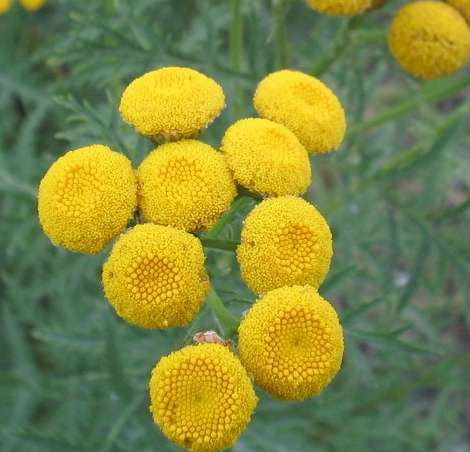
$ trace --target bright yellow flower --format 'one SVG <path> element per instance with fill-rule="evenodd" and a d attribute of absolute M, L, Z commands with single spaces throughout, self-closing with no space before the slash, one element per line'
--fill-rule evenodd
<path fill-rule="evenodd" d="M 139 206 L 144 219 L 155 223 L 174 226 L 188 231 L 192 231 L 210 228 L 229 207 L 236 194 L 236 188 L 229 170 L 222 155 L 207 144 L 194 140 L 183 140 L 178 142 L 163 144 L 147 156 L 140 166 L 137 173 L 139 184 Z"/>
<path fill-rule="evenodd" d="M 392 53 L 404 70 L 419 78 L 426 79 L 433 79 L 452 74 L 464 66 L 470 57 L 470 29 L 462 16 L 453 8 L 445 3 L 438 1 L 416 1 L 401 8 L 393 20 L 389 33 L 389 45 Z"/>
<path fill-rule="evenodd" d="M 153 370 L 150 385 L 151 410 L 154 420 L 168 438 L 182 447 L 195 452 L 205 452 L 218 451 L 232 446 L 246 427 L 257 404 L 257 399 L 249 377 L 239 361 L 227 347 L 217 344 L 204 344 L 188 346 L 161 359 Z"/>
<path fill-rule="evenodd" d="M 145 328 L 165 328 L 186 325 L 191 322 L 203 303 L 209 286 L 208 278 L 204 268 L 204 255 L 201 243 L 196 237 L 174 228 L 150 224 L 136 226 L 117 240 L 107 261 L 104 265 L 102 277 L 105 294 L 119 315 L 130 323 Z"/>
<path fill-rule="evenodd" d="M 447 0 L 448 3 L 453 7 L 458 10 L 467 21 L 468 22 L 470 22 L 470 0 Z"/>
<path fill-rule="evenodd" d="M 264 293 L 270 290 L 284 286 L 299 284 L 309 284 L 318 288 L 328 272 L 332 255 L 332 236 L 327 222 L 314 206 L 300 198 L 287 196 L 269 199 L 262 202 L 249 214 L 245 220 L 241 234 L 241 242 L 237 250 L 237 257 L 240 267 L 242 277 L 248 286 L 256 293 Z"/>
<path fill-rule="evenodd" d="M 102 250 L 113 238 L 124 230 L 132 216 L 136 206 L 136 182 L 131 163 L 125 156 L 102 145 L 93 145 L 68 152 L 57 160 L 49 169 L 40 183 L 38 201 L 39 219 L 45 233 L 56 245 L 78 252 L 95 254 Z"/>
<path fill-rule="evenodd" d="M 383 4 L 387 0 L 306 0 L 308 5 L 313 9 L 321 13 L 333 15 L 350 16 L 362 13 L 372 8 Z"/>
<path fill-rule="evenodd" d="M 21 5 L 27 10 L 33 12 L 38 10 L 42 8 L 46 2 L 46 0 L 20 0 Z"/>
<path fill-rule="evenodd" d="M 192 136 L 207 126 L 218 117 L 225 105 L 225 98 L 222 88 L 213 80 L 203 74 L 189 68 L 173 67 L 167 67 L 147 73 L 133 81 L 125 90 L 121 98 L 120 111 L 124 119 L 140 133 L 158 140 L 162 139 L 173 140 Z"/>
<path fill-rule="evenodd" d="M 346 126 L 346 120 L 344 111 L 340 102 L 336 96 L 326 85 L 316 78 L 298 71 L 286 70 L 280 70 L 269 75 L 259 83 L 254 98 L 254 106 L 260 116 L 282 124 L 294 132 L 300 141 L 309 152 L 317 154 L 327 153 L 339 147 L 344 137 Z"/>
<path fill-rule="evenodd" d="M 304 193 L 311 182 L 311 169 L 307 152 L 292 132 L 282 125 L 265 119 L 250 118 L 238 121 L 227 130 L 222 140 L 222 150 L 226 156 L 228 164 L 234 175 L 235 180 L 242 186 L 252 191 L 268 196 L 297 195 Z"/>
<path fill-rule="evenodd" d="M 292 400 L 301 400 L 318 394 L 328 385 L 340 369 L 344 349 L 342 329 L 334 308 L 310 286 L 293 286 L 273 290 L 257 301 L 242 320 L 239 329 L 239 342 L 240 358 L 247 371 L 254 376 L 255 383 L 271 395 L 278 398 Z"/>
<path fill-rule="evenodd" d="M 12 5 L 12 1 L 10 0 L 0 0 L 0 15 L 5 13 L 10 10 Z"/>

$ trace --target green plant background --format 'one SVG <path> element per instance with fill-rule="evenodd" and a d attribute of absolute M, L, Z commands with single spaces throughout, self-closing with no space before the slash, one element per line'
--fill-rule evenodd
<path fill-rule="evenodd" d="M 462 451 L 470 449 L 470 389 L 468 382 L 470 355 L 470 250 L 468 237 L 470 166 L 470 73 L 468 69 L 441 81 L 421 83 L 402 72 L 390 56 L 386 44 L 387 25 L 402 1 L 390 1 L 386 8 L 352 20 L 317 15 L 301 1 L 233 0 L 50 0 L 46 8 L 32 15 L 16 7 L 0 19 L 0 447 L 1 451 L 177 451 L 152 423 L 148 410 L 147 384 L 151 368 L 159 358 L 186 343 L 193 332 L 218 325 L 207 306 L 190 330 L 144 331 L 125 324 L 114 313 L 102 295 L 99 271 L 109 249 L 96 257 L 78 255 L 53 247 L 42 233 L 36 217 L 36 187 L 45 170 L 65 150 L 92 143 L 105 143 L 127 154 L 137 164 L 152 147 L 120 120 L 117 106 L 122 89 L 134 77 L 150 69 L 168 65 L 192 66 L 216 78 L 224 87 L 229 102 L 224 113 L 201 137 L 217 147 L 225 129 L 236 119 L 254 114 L 251 99 L 258 80 L 279 67 L 291 67 L 320 76 L 335 89 L 348 111 L 349 137 L 338 153 L 312 159 L 315 182 L 307 196 L 325 214 L 334 232 L 335 254 L 331 272 L 320 292 L 339 310 L 346 336 L 346 352 L 342 372 L 322 395 L 303 403 L 277 402 L 263 395 L 252 422 L 233 451 Z M 254 297 L 241 283 L 232 252 L 207 250 L 207 264 L 216 288 L 227 307 L 236 314 L 248 308 Z M 221 233 L 222 238 L 237 240 L 243 215 L 243 209 Z"/>

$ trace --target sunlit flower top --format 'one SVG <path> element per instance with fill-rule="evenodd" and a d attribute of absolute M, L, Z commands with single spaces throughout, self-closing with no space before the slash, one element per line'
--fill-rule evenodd
<path fill-rule="evenodd" d="M 313 9 L 321 13 L 335 15 L 346 16 L 350 16 L 362 13 L 372 8 L 377 7 L 384 3 L 387 0 L 306 0 L 308 5 Z"/>
<path fill-rule="evenodd" d="M 36 11 L 40 9 L 45 5 L 46 1 L 47 0 L 20 0 L 21 5 L 27 10 L 32 12 Z"/>
<path fill-rule="evenodd" d="M 334 308 L 310 286 L 293 286 L 273 290 L 257 301 L 242 320 L 239 329 L 239 342 L 240 358 L 247 371 L 254 376 L 255 383 L 273 396 L 281 399 L 300 400 L 316 395 L 327 386 L 340 369 L 343 353 L 343 332 Z"/>
<path fill-rule="evenodd" d="M 392 53 L 404 70 L 419 78 L 426 79 L 432 79 L 449 75 L 457 71 L 468 62 L 470 55 L 470 29 L 462 16 L 457 10 L 445 3 L 431 0 L 432 1 L 418 1 L 407 4 L 398 11 L 391 25 L 389 33 L 389 45 Z"/>
<path fill-rule="evenodd" d="M 293 133 L 282 125 L 265 119 L 255 118 L 247 118 L 239 121 L 229 127 L 223 138 L 221 148 L 234 175 L 235 180 L 241 185 L 251 191 L 269 196 L 298 195 L 306 191 L 311 182 L 311 169 L 307 152 Z"/>
<path fill-rule="evenodd" d="M 252 210 L 245 220 L 241 234 L 241 242 L 237 250 L 237 256 L 242 277 L 250 289 L 257 293 L 264 293 L 270 290 L 284 286 L 299 284 L 309 284 L 317 288 L 323 281 L 329 269 L 332 253 L 332 237 L 328 224 L 318 210 L 306 201 L 300 198 L 288 196 L 265 200 Z"/>
<path fill-rule="evenodd" d="M 470 22 L 470 0 L 447 0 L 447 2 L 461 13 L 463 17 L 467 20 L 467 24 L 468 23 Z"/>
<path fill-rule="evenodd" d="M 208 277 L 204 268 L 204 253 L 199 239 L 187 233 L 174 228 L 150 224 L 137 226 L 119 238 L 103 268 L 102 280 L 106 296 L 119 315 L 130 323 L 146 328 L 165 328 L 186 325 L 192 321 L 203 302 L 209 286 Z"/>
<path fill-rule="evenodd" d="M 217 344 L 202 344 L 200 345 L 188 346 L 161 359 L 153 370 L 150 385 L 151 411 L 155 421 L 167 437 L 185 449 L 196 452 L 215 452 L 232 446 L 246 427 L 257 404 L 257 399 L 247 373 L 233 353 L 225 346 Z"/>
<path fill-rule="evenodd" d="M 158 224 L 171 225 L 189 231 L 204 230 L 210 228 L 229 207 L 236 194 L 236 188 L 231 174 L 222 155 L 210 146 L 197 140 L 182 140 L 182 141 L 161 145 L 147 156 L 140 166 L 137 173 L 139 185 L 139 208 L 144 219 Z"/>
<path fill-rule="evenodd" d="M 282 124 L 291 130 L 310 153 L 323 154 L 337 149 L 343 141 L 346 128 L 346 120 L 344 111 L 340 102 L 336 96 L 326 85 L 316 78 L 298 71 L 282 70 L 269 75 L 259 83 L 254 98 L 254 106 L 260 116 Z"/>
<path fill-rule="evenodd" d="M 202 129 L 206 128 L 220 113 L 225 105 L 225 98 L 222 88 L 212 79 L 199 72 L 189 68 L 175 67 L 167 67 L 144 74 L 132 82 L 125 90 L 121 98 L 120 111 L 124 119 L 140 133 L 158 140 L 175 140 L 192 136 Z"/>
<path fill-rule="evenodd" d="M 123 231 L 132 217 L 137 201 L 135 176 L 130 162 L 125 156 L 102 145 L 94 145 L 68 152 L 57 160 L 49 169 L 42 180 L 39 187 L 38 203 L 39 219 L 45 233 L 53 243 L 73 251 L 94 254 L 102 250 L 110 240 Z"/>
<path fill-rule="evenodd" d="M 0 0 L 0 15 L 5 13 L 10 10 L 10 9 L 12 5 L 12 0 Z"/>

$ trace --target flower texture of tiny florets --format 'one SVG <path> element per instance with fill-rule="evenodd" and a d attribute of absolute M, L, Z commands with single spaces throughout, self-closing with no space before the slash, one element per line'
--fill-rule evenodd
<path fill-rule="evenodd" d="M 257 399 L 247 373 L 233 353 L 225 346 L 218 344 L 199 344 L 185 347 L 161 359 L 153 370 L 150 385 L 151 410 L 154 420 L 168 438 L 182 447 L 194 452 L 209 452 L 222 450 L 233 445 L 247 425 L 257 404 Z"/>
<path fill-rule="evenodd" d="M 348 16 L 356 15 L 364 12 L 372 8 L 382 5 L 387 0 L 311 0 L 306 0 L 310 7 L 318 12 L 331 15 Z"/>
<path fill-rule="evenodd" d="M 189 231 L 209 229 L 230 206 L 236 194 L 236 188 L 231 174 L 222 155 L 210 146 L 197 140 L 183 140 L 178 142 L 163 144 L 148 155 L 138 168 L 137 175 L 139 187 L 139 208 L 144 219 L 158 224 L 169 225 Z"/>
<path fill-rule="evenodd" d="M 32 12 L 36 11 L 42 8 L 46 2 L 46 0 L 20 0 L 20 2 L 24 9 L 25 9 Z"/>
<path fill-rule="evenodd" d="M 9 11 L 10 10 L 12 5 L 12 1 L 10 0 L 0 0 L 0 15 L 5 13 Z"/>
<path fill-rule="evenodd" d="M 470 0 L 447 0 L 448 5 L 449 4 L 457 10 L 466 19 L 467 23 L 470 23 Z"/>
<path fill-rule="evenodd" d="M 95 254 L 102 250 L 112 239 L 123 231 L 132 217 L 137 203 L 137 186 L 134 172 L 131 163 L 125 156 L 102 145 L 93 145 L 68 152 L 53 163 L 43 178 L 39 186 L 38 203 L 39 219 L 45 233 L 53 243 L 73 251 L 91 254 Z"/>
<path fill-rule="evenodd" d="M 328 272 L 332 255 L 332 236 L 327 222 L 314 206 L 300 198 L 288 196 L 265 200 L 252 210 L 245 220 L 241 234 L 241 242 L 237 250 L 237 256 L 242 277 L 250 289 L 257 293 L 264 293 L 270 290 L 284 286 L 300 284 L 309 284 L 317 288 L 323 281 Z"/>
<path fill-rule="evenodd" d="M 228 165 L 238 183 L 249 190 L 267 196 L 298 195 L 306 191 L 311 182 L 311 169 L 308 154 L 295 135 L 284 126 L 266 119 L 254 118 L 249 118 L 238 121 L 227 129 L 223 138 L 221 149 L 226 157 Z"/>
<path fill-rule="evenodd" d="M 176 140 L 186 137 L 190 137 L 206 127 L 218 117 L 225 105 L 225 97 L 221 86 L 212 79 L 201 73 L 190 68 L 174 67 L 166 67 L 145 74 L 131 82 L 122 95 L 120 106 L 120 111 L 124 119 L 140 133 L 156 140 Z"/>
<path fill-rule="evenodd" d="M 272 291 L 256 302 L 243 319 L 239 327 L 239 347 L 241 363 L 254 378 L 255 383 L 271 395 L 277 398 L 291 400 L 301 400 L 318 394 L 328 385 L 340 369 L 344 349 L 342 328 L 334 308 L 310 286 L 295 286 L 280 288 Z"/>
<path fill-rule="evenodd" d="M 433 79 L 449 75 L 457 71 L 467 63 L 470 57 L 470 29 L 462 16 L 457 10 L 445 3 L 438 1 L 417 1 L 406 5 L 400 9 L 393 20 L 389 33 L 389 46 L 393 55 L 404 70 L 419 78 L 426 79 Z"/>
<path fill-rule="evenodd" d="M 334 93 L 322 82 L 316 78 L 298 71 L 282 70 L 273 73 L 264 78 L 257 87 L 254 98 L 254 106 L 260 116 L 282 124 L 292 131 L 309 153 L 321 154 L 336 150 L 341 144 L 345 135 L 346 125 L 346 119 L 342 105 Z"/>
<path fill-rule="evenodd" d="M 186 325 L 191 322 L 203 303 L 209 287 L 209 280 L 204 267 L 204 253 L 199 239 L 183 231 L 171 227 L 149 224 L 137 226 L 121 236 L 114 245 L 110 255 L 103 267 L 102 278 L 105 295 L 116 311 L 118 315 L 130 323 L 145 328 L 166 328 Z"/>

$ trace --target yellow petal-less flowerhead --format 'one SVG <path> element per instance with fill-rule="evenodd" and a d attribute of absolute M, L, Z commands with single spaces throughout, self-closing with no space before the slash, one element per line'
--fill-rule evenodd
<path fill-rule="evenodd" d="M 301 400 L 318 394 L 328 385 L 340 369 L 344 348 L 342 328 L 334 308 L 310 286 L 294 286 L 280 288 L 272 291 L 256 302 L 243 319 L 239 327 L 239 347 L 241 363 L 254 378 L 255 383 L 271 395 L 280 399 Z"/>
<path fill-rule="evenodd" d="M 120 111 L 125 121 L 134 127 L 141 134 L 156 139 L 175 140 L 192 136 L 207 126 L 218 117 L 225 105 L 225 98 L 222 88 L 212 79 L 199 72 L 189 68 L 175 67 L 166 67 L 145 74 L 131 82 L 122 95 L 120 106 Z"/>
<path fill-rule="evenodd" d="M 137 226 L 119 238 L 115 244 L 109 257 L 103 267 L 102 279 L 106 297 L 120 316 L 130 323 L 145 328 L 165 328 L 188 325 L 199 310 L 208 291 L 209 281 L 204 268 L 204 255 L 201 243 L 196 237 L 175 228 L 150 224 Z"/>
<path fill-rule="evenodd" d="M 234 181 L 222 155 L 210 146 L 197 140 L 183 140 L 178 142 L 169 143 L 162 145 L 149 154 L 139 167 L 137 174 L 139 185 L 139 207 L 144 219 L 159 224 L 174 226 L 189 231 L 209 229 L 229 207 L 236 194 Z"/>
<path fill-rule="evenodd" d="M 448 4 L 438 1 L 416 1 L 401 8 L 393 20 L 389 33 L 389 46 L 393 55 L 404 70 L 419 78 L 426 79 L 433 79 L 449 75 L 457 71 L 464 66 L 470 57 L 470 29 L 461 14 Z"/>
<path fill-rule="evenodd" d="M 45 233 L 53 243 L 73 251 L 91 254 L 95 254 L 102 250 L 112 239 L 124 230 L 132 216 L 137 203 L 135 175 L 131 163 L 125 156 L 102 145 L 94 145 L 67 152 L 48 169 L 39 186 L 38 202 L 39 220 Z"/>
<path fill-rule="evenodd" d="M 249 377 L 239 361 L 227 347 L 217 344 L 201 344 L 185 347 L 161 359 L 153 370 L 150 385 L 151 410 L 154 420 L 168 438 L 182 447 L 194 452 L 209 452 L 222 450 L 233 445 L 247 425 L 257 404 L 257 399 Z"/>
<path fill-rule="evenodd" d="M 12 1 L 10 0 L 0 0 L 0 15 L 5 13 L 9 11 L 10 10 L 12 5 Z"/>
<path fill-rule="evenodd" d="M 46 2 L 46 0 L 20 0 L 20 4 L 21 4 L 23 8 L 29 11 L 34 12 L 42 8 Z"/>
<path fill-rule="evenodd" d="M 359 14 L 386 2 L 383 0 L 306 0 L 309 6 L 316 11 L 324 14 L 344 16 L 350 16 Z"/>
<path fill-rule="evenodd" d="M 238 183 L 249 190 L 268 196 L 297 195 L 304 193 L 311 182 L 311 169 L 307 152 L 292 132 L 282 125 L 265 119 L 255 118 L 248 118 L 237 122 L 227 129 L 222 141 L 222 150 L 226 157 L 228 165 Z"/>
<path fill-rule="evenodd" d="M 338 149 L 343 140 L 346 128 L 346 120 L 343 108 L 337 97 L 326 85 L 316 78 L 298 71 L 282 70 L 273 73 L 264 78 L 257 87 L 254 98 L 254 105 L 256 110 L 261 117 L 283 124 L 295 134 L 309 153 L 322 154 Z"/>
<path fill-rule="evenodd" d="M 278 198 L 267 199 L 252 210 L 245 220 L 241 234 L 241 242 L 237 250 L 237 256 L 242 277 L 250 289 L 257 293 L 263 293 L 284 286 L 300 284 L 309 284 L 317 288 L 323 281 L 328 272 L 332 255 L 332 236 L 327 222 L 314 206 L 300 198 L 287 196 Z"/>
<path fill-rule="evenodd" d="M 447 4 L 448 3 L 458 11 L 459 11 L 462 16 L 466 19 L 469 24 L 470 22 L 470 0 L 447 0 Z"/>

